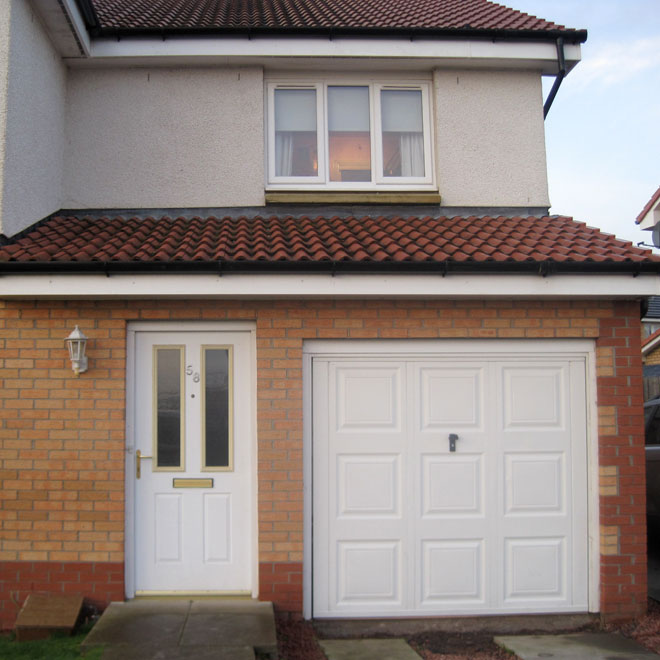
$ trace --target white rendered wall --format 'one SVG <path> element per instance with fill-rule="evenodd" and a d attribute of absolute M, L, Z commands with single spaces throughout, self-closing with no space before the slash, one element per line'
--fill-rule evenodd
<path fill-rule="evenodd" d="M 443 206 L 549 206 L 546 165 L 541 76 L 536 72 L 455 70 L 435 70 L 434 77 L 436 111 L 437 178 Z"/>
<path fill-rule="evenodd" d="M 7 88 L 8 82 L 9 56 L 9 42 L 10 26 L 11 2 L 0 2 L 0 233 L 2 233 L 2 221 L 4 169 L 6 141 Z"/>
<path fill-rule="evenodd" d="M 0 129 L 4 138 L 4 149 L 0 140 L 0 154 L 4 151 L 4 158 L 0 157 L 0 183 L 1 187 L 0 232 L 10 236 L 55 211 L 61 206 L 66 70 L 36 15 L 26 0 L 2 0 L 0 14 L 0 37 L 4 37 L 6 14 L 11 11 L 8 61 L 4 48 L 0 45 L 0 109 L 4 105 L 2 86 L 3 67 L 8 69 L 5 126 L 0 117 Z"/>
<path fill-rule="evenodd" d="M 263 75 L 261 68 L 193 68 L 167 69 L 155 68 L 78 70 L 69 71 L 68 89 L 64 194 L 63 208 L 131 208 L 202 207 L 260 205 L 264 203 Z"/>

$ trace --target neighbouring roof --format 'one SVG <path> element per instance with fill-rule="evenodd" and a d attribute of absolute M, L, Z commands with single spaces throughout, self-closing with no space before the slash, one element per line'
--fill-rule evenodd
<path fill-rule="evenodd" d="M 393 31 L 426 31 L 465 35 L 473 34 L 543 38 L 561 36 L 571 41 L 586 41 L 586 30 L 576 30 L 485 0 L 77 0 L 92 32 L 98 35 L 153 33 L 209 32 L 214 33 L 243 31 L 291 33 L 306 33 L 331 30 L 364 32 Z"/>
<path fill-rule="evenodd" d="M 642 341 L 642 355 L 646 356 L 657 348 L 660 343 L 660 330 L 656 331 Z"/>
<path fill-rule="evenodd" d="M 640 224 L 644 218 L 658 201 L 660 200 L 660 187 L 659 187 L 636 218 L 636 224 Z"/>
<path fill-rule="evenodd" d="M 326 217 L 260 215 L 239 217 L 143 218 L 61 216 L 51 217 L 0 245 L 0 272 L 33 272 L 122 270 L 213 271 L 224 270 L 391 271 L 542 272 L 660 272 L 660 256 L 565 217 Z"/>

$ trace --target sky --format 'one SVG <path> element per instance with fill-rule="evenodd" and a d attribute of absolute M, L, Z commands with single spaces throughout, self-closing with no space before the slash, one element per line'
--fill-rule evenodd
<path fill-rule="evenodd" d="M 566 215 L 636 244 L 642 241 L 651 244 L 650 232 L 638 230 L 634 220 L 660 185 L 660 0 L 497 0 L 502 4 L 569 27 L 588 30 L 588 39 L 582 46 L 582 60 L 564 80 L 546 119 L 546 138 L 551 214 Z M 554 77 L 544 78 L 544 99 L 552 86 Z"/>

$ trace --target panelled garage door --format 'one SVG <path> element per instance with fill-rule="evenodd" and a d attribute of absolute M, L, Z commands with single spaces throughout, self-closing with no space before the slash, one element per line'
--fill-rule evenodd
<path fill-rule="evenodd" d="M 580 356 L 525 353 L 476 354 L 468 353 L 429 354 L 320 355 L 313 359 L 313 539 L 312 601 L 314 617 L 393 616 L 586 611 L 588 606 L 587 498 L 585 360 Z"/>

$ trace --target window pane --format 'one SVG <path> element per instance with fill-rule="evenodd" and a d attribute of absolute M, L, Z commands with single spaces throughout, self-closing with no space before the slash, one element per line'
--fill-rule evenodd
<path fill-rule="evenodd" d="M 371 181 L 371 156 L 369 102 L 369 87 L 329 86 L 328 91 L 329 163 L 329 181 Z"/>
<path fill-rule="evenodd" d="M 318 171 L 317 150 L 317 130 L 316 89 L 310 89 L 292 90 L 288 89 L 276 89 L 274 95 L 275 129 L 275 176 L 316 176 Z"/>
<path fill-rule="evenodd" d="M 230 385 L 230 354 L 228 348 L 204 348 L 204 378 L 205 454 L 204 467 L 228 467 L 230 463 Z"/>
<path fill-rule="evenodd" d="M 645 417 L 646 439 L 646 445 L 660 445 L 660 405 L 644 408 Z"/>
<path fill-rule="evenodd" d="M 181 364 L 182 348 L 165 348 L 159 347 L 155 349 L 156 361 L 156 467 L 181 467 L 181 458 L 182 397 L 181 376 Z"/>
<path fill-rule="evenodd" d="M 381 118 L 383 134 L 383 173 L 385 177 L 421 177 L 425 176 L 422 101 L 422 94 L 420 90 L 381 90 Z"/>

